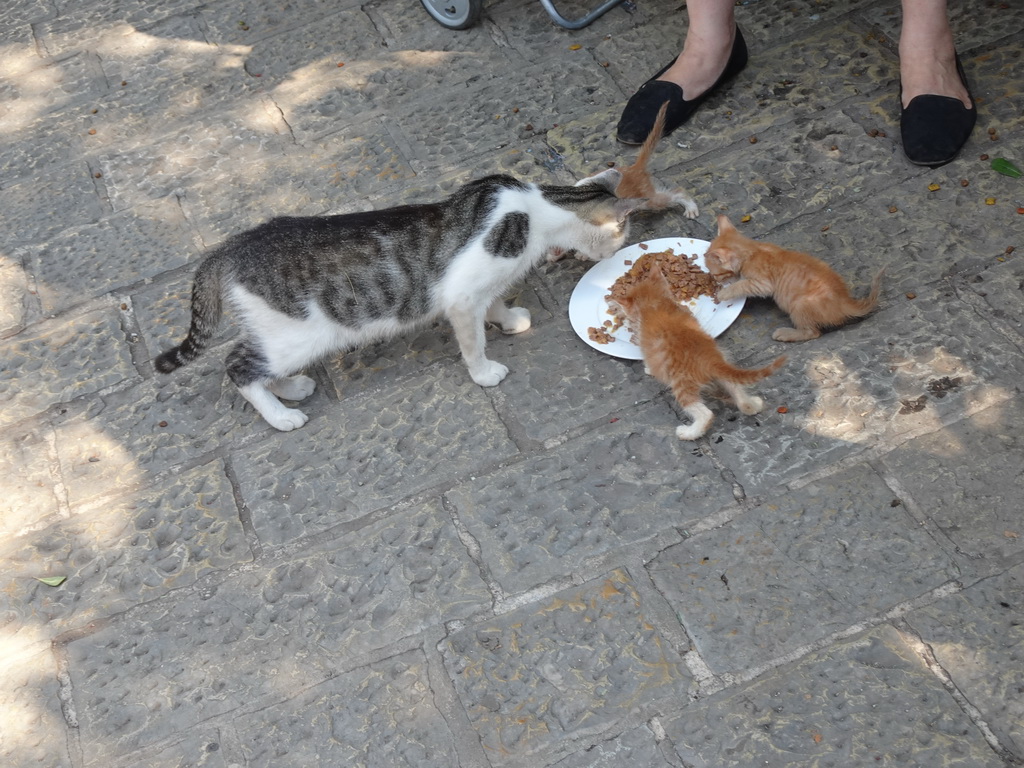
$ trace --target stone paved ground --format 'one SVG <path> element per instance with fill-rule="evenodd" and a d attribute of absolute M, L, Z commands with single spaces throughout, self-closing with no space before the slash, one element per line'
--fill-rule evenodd
<path fill-rule="evenodd" d="M 189 275 L 205 249 L 274 214 L 356 211 L 437 198 L 470 178 L 501 170 L 530 180 L 567 183 L 633 155 L 610 138 L 621 104 L 638 84 L 679 49 L 686 13 L 675 0 L 642 0 L 574 33 L 555 27 L 535 0 L 492 0 L 476 28 L 454 33 L 433 22 L 415 0 L 6 0 L 0 9 L 0 463 L 4 476 L 0 518 L 0 765 L 74 768 L 281 766 L 484 767 L 1014 766 L 1024 764 L 1024 326 L 1024 182 L 993 173 L 979 155 L 1008 156 L 1024 166 L 1023 6 L 996 0 L 953 4 L 957 43 L 980 106 L 979 126 L 960 160 L 936 171 L 908 165 L 897 144 L 897 2 L 745 1 L 736 11 L 753 53 L 750 67 L 658 152 L 657 174 L 693 191 L 703 210 L 696 222 L 675 213 L 639 218 L 633 236 L 711 236 L 715 212 L 728 211 L 751 235 L 820 254 L 857 286 L 887 266 L 882 309 L 864 322 L 787 350 L 790 363 L 760 387 L 769 407 L 748 418 L 717 402 L 715 427 L 696 445 L 675 440 L 678 409 L 638 364 L 605 357 L 579 341 L 566 320 L 569 293 L 588 265 L 566 260 L 529 276 L 516 299 L 534 313 L 534 330 L 513 339 L 490 333 L 494 356 L 513 370 L 497 389 L 472 385 L 443 325 L 318 365 L 309 425 L 288 435 L 268 428 L 224 381 L 223 349 L 171 377 L 156 377 L 150 359 L 186 330 Z M 751 302 L 721 342 L 743 364 L 764 364 L 782 350 L 769 336 L 783 318 L 770 304 Z"/>

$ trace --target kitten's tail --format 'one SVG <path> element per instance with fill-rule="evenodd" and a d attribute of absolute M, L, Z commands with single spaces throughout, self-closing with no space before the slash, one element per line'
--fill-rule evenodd
<path fill-rule="evenodd" d="M 666 115 L 669 101 L 665 101 L 660 108 L 653 126 L 650 132 L 639 150 L 636 160 L 631 167 L 644 170 L 658 143 L 661 139 L 663 135 Z"/>
<path fill-rule="evenodd" d="M 869 294 L 865 297 L 861 299 L 851 299 L 850 307 L 847 311 L 848 316 L 852 318 L 862 317 L 868 314 L 877 307 L 880 291 L 881 279 L 887 269 L 884 266 L 876 275 L 873 280 Z"/>
<path fill-rule="evenodd" d="M 786 362 L 786 355 L 781 355 L 767 366 L 757 369 L 744 369 L 736 367 L 724 360 L 716 366 L 715 377 L 719 379 L 742 385 L 751 385 L 775 372 Z"/>
<path fill-rule="evenodd" d="M 216 332 L 222 312 L 222 281 L 223 269 L 222 260 L 212 255 L 201 263 L 195 274 L 192 292 L 190 329 L 186 338 L 181 344 L 170 349 L 157 356 L 154 362 L 156 370 L 161 373 L 169 373 L 195 360 L 208 347 Z"/>

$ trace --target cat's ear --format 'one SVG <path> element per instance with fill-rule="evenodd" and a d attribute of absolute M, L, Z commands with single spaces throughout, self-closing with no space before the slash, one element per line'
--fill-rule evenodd
<path fill-rule="evenodd" d="M 719 214 L 717 217 L 718 229 L 719 235 L 726 231 L 735 231 L 735 227 L 725 214 Z"/>
<path fill-rule="evenodd" d="M 613 167 L 594 175 L 583 179 L 577 182 L 574 186 L 592 185 L 599 186 L 614 194 L 615 191 L 622 179 L 622 173 Z"/>

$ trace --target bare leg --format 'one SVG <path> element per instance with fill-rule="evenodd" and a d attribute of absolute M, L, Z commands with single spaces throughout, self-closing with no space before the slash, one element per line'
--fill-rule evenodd
<path fill-rule="evenodd" d="M 656 79 L 675 83 L 683 89 L 685 99 L 692 100 L 707 91 L 723 73 L 730 56 L 735 35 L 734 0 L 689 0 L 687 4 L 689 23 L 683 49 L 676 61 Z"/>
<path fill-rule="evenodd" d="M 954 42 L 948 20 L 946 0 L 902 0 L 903 18 L 899 48 L 902 91 L 902 103 L 905 108 L 915 96 L 930 94 L 953 97 L 961 100 L 966 108 L 972 107 L 971 99 L 956 70 Z"/>

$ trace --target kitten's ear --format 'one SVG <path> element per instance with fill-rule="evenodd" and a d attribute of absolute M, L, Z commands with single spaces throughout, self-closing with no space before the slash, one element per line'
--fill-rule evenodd
<path fill-rule="evenodd" d="M 601 186 L 613 194 L 618 186 L 622 179 L 622 173 L 614 168 L 610 168 L 597 174 L 580 180 L 573 186 L 592 185 Z"/>
<path fill-rule="evenodd" d="M 735 231 L 735 227 L 725 214 L 720 214 L 717 216 L 718 230 L 719 234 L 725 231 Z"/>

